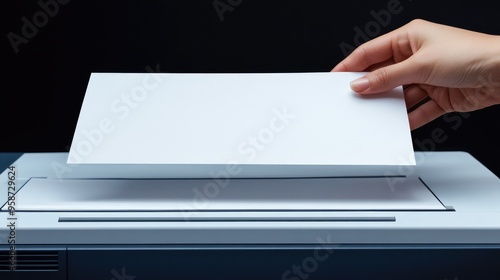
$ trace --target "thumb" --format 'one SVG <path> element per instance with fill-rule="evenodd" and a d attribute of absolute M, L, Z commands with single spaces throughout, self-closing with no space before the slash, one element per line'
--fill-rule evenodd
<path fill-rule="evenodd" d="M 413 63 L 412 57 L 401 62 L 380 68 L 364 75 L 364 76 L 351 82 L 351 87 L 353 91 L 362 94 L 367 94 L 378 93 L 390 90 L 398 86 L 409 84 L 422 82 L 419 78 L 417 66 L 419 64 Z"/>

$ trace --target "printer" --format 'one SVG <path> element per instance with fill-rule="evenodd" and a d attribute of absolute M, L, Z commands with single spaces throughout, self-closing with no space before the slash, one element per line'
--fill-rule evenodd
<path fill-rule="evenodd" d="M 257 161 L 249 164 L 164 163 L 163 158 L 132 151 L 126 157 L 141 159 L 133 162 L 119 153 L 107 153 L 113 148 L 100 149 L 106 145 L 93 146 L 93 156 L 77 158 L 74 153 L 78 143 L 86 143 L 80 151 L 88 151 L 88 142 L 78 142 L 76 134 L 70 152 L 23 153 L 10 161 L 0 175 L 2 187 L 0 219 L 5 224 L 0 229 L 0 279 L 234 279 L 500 279 L 500 179 L 466 151 L 417 151 L 411 154 L 415 164 L 346 164 L 342 165 L 316 164 L 263 164 Z M 104 132 L 111 127 L 109 121 L 100 126 Z"/>

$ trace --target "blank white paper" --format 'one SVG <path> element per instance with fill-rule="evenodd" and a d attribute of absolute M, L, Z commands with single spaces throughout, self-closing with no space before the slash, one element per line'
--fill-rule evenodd
<path fill-rule="evenodd" d="M 304 166 L 318 165 L 327 166 L 389 166 L 416 165 L 402 87 L 378 95 L 362 96 L 353 92 L 348 83 L 365 73 L 339 73 L 323 72 L 316 73 L 202 74 L 158 73 L 92 73 L 81 109 L 68 158 L 69 164 L 143 164 L 188 165 L 226 165 L 230 164 L 259 166 L 285 165 Z"/>
<path fill-rule="evenodd" d="M 417 178 L 408 178 L 393 188 L 389 187 L 385 178 L 356 178 L 258 179 L 235 179 L 214 196 L 207 196 L 203 189 L 205 185 L 213 183 L 211 179 L 181 180 L 112 180 L 108 179 L 76 180 L 68 180 L 32 178 L 23 188 L 17 209 L 25 211 L 119 211 L 174 211 L 179 209 L 200 212 L 209 210 L 248 211 L 282 211 L 293 210 L 298 211 L 347 210 L 386 211 L 403 210 L 447 210 L 425 185 Z M 238 212 L 238 216 L 245 213 Z"/>

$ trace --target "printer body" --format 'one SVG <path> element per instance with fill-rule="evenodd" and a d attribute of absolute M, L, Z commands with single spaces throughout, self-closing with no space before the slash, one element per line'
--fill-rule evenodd
<path fill-rule="evenodd" d="M 67 153 L 24 153 L 1 173 L 3 189 L 0 217 L 6 225 L 0 228 L 1 279 L 306 279 L 500 279 L 500 179 L 467 152 L 415 152 L 417 165 L 384 172 L 380 170 L 370 173 L 327 176 L 321 173 L 309 178 L 293 171 L 289 177 L 262 178 L 238 176 L 226 176 L 233 168 L 206 178 L 186 178 L 139 176 L 136 167 L 133 175 L 118 177 L 98 166 L 73 166 L 66 163 Z M 144 165 L 144 175 L 156 167 Z M 128 169 L 125 164 L 118 169 Z"/>

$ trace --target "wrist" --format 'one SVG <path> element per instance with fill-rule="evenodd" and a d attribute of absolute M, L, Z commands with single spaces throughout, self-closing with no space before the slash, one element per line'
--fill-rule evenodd
<path fill-rule="evenodd" d="M 489 35 L 484 34 L 477 42 L 481 50 L 478 54 L 477 60 L 478 72 L 476 72 L 479 79 L 483 80 L 482 87 L 487 80 L 491 87 L 495 82 L 500 82 L 500 36 L 496 35 Z M 495 87 L 499 87 L 496 84 Z"/>
<path fill-rule="evenodd" d="M 500 36 L 496 35 L 491 35 L 491 39 L 490 41 L 491 51 L 487 53 L 489 57 L 486 70 L 486 76 L 484 82 L 487 82 L 488 91 L 493 99 L 495 104 L 500 104 Z"/>
<path fill-rule="evenodd" d="M 500 35 L 496 35 L 498 36 L 494 36 L 494 53 L 492 59 L 493 59 L 492 64 L 492 69 L 493 79 L 496 81 L 500 81 Z"/>

